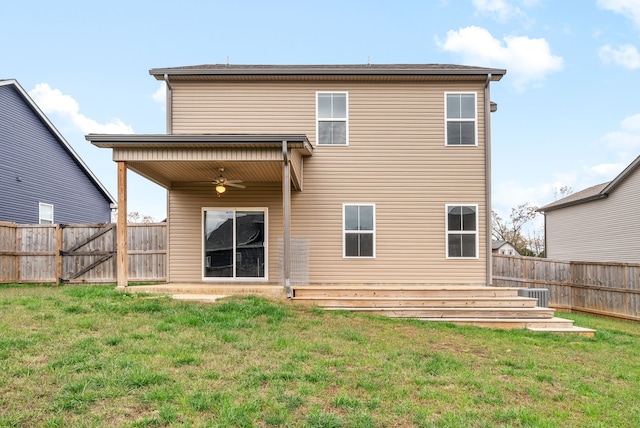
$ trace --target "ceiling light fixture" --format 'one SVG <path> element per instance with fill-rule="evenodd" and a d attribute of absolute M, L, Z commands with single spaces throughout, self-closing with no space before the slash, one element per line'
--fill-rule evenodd
<path fill-rule="evenodd" d="M 226 190 L 225 186 L 221 184 L 217 184 L 215 188 L 216 191 L 218 196 L 226 191 Z"/>

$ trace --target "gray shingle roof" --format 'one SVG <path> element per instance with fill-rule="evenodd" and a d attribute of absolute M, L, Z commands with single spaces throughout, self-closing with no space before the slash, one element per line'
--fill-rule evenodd
<path fill-rule="evenodd" d="M 635 171 L 640 165 L 640 155 L 635 160 L 620 173 L 614 180 L 596 185 L 575 193 L 556 201 L 542 207 L 537 210 L 539 212 L 546 212 L 595 200 L 608 197 L 609 193 L 613 191 L 621 182 Z"/>
<path fill-rule="evenodd" d="M 507 70 L 482 67 L 448 64 L 363 64 L 321 65 L 266 65 L 205 64 L 201 65 L 150 69 L 150 74 L 159 78 L 166 74 L 171 75 L 240 75 L 244 74 L 251 75 L 334 75 L 444 75 L 492 75 L 492 80 L 500 80 Z"/>

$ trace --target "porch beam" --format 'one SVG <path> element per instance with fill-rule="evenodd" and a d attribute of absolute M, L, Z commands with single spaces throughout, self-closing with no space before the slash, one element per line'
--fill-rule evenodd
<path fill-rule="evenodd" d="M 291 187 L 290 162 L 287 144 L 287 140 L 283 140 L 282 143 L 283 165 L 283 180 L 282 178 L 283 192 L 283 255 L 284 285 L 287 298 L 292 298 L 290 278 L 290 235 Z"/>
<path fill-rule="evenodd" d="M 117 195 L 118 201 L 117 230 L 117 260 L 116 264 L 117 278 L 117 288 L 126 288 L 128 285 L 128 262 L 127 225 L 127 162 L 117 162 L 117 171 L 118 191 Z"/>

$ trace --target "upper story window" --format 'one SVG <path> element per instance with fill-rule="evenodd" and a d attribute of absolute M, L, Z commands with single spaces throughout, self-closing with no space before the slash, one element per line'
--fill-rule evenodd
<path fill-rule="evenodd" d="M 446 205 L 447 219 L 446 218 L 447 239 L 447 258 L 478 258 L 477 246 L 478 247 L 477 205 Z"/>
<path fill-rule="evenodd" d="M 39 203 L 39 224 L 53 224 L 54 220 L 53 211 L 53 205 L 44 203 Z"/>
<path fill-rule="evenodd" d="M 316 111 L 317 121 L 317 145 L 340 145 L 344 146 L 348 145 L 348 94 L 345 92 L 317 92 L 317 107 Z"/>
<path fill-rule="evenodd" d="M 477 127 L 476 104 L 476 93 L 445 93 L 446 124 L 445 131 L 446 145 L 453 146 L 477 145 Z"/>
<path fill-rule="evenodd" d="M 375 206 L 372 204 L 344 204 L 343 209 L 343 225 L 344 247 L 344 257 L 375 257 Z"/>

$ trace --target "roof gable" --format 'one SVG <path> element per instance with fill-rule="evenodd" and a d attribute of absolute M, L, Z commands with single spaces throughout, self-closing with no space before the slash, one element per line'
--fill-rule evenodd
<path fill-rule="evenodd" d="M 612 181 L 599 184 L 588 188 L 573 194 L 542 207 L 537 210 L 539 212 L 546 212 L 584 203 L 595 200 L 605 198 L 619 186 L 624 180 L 637 171 L 640 166 L 640 156 L 639 156 L 617 176 Z"/>
<path fill-rule="evenodd" d="M 5 80 L 0 80 L 0 86 L 9 86 L 13 87 L 29 107 L 69 155 L 72 160 L 80 167 L 92 183 L 94 184 L 110 203 L 117 204 L 116 200 L 93 173 L 71 146 L 55 127 L 20 84 L 14 79 L 7 79 Z"/>

